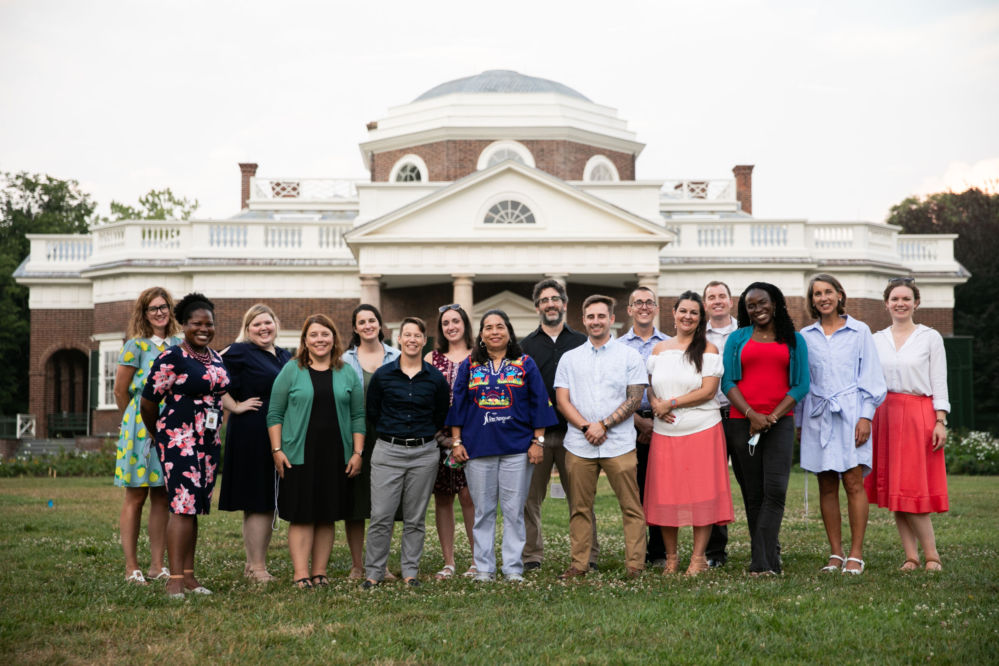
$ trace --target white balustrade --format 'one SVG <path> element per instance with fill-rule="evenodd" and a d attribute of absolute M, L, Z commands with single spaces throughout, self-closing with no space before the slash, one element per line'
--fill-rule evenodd
<path fill-rule="evenodd" d="M 59 238 L 52 238 L 47 240 L 45 244 L 45 260 L 50 263 L 64 263 L 69 264 L 85 262 L 92 253 L 92 239 L 87 236 L 66 236 Z"/>
<path fill-rule="evenodd" d="M 736 201 L 734 179 L 671 179 L 664 181 L 660 194 L 662 199 L 673 200 L 697 200 Z"/>
<path fill-rule="evenodd" d="M 280 201 L 315 202 L 353 200 L 357 198 L 356 183 L 366 181 L 354 179 L 285 178 L 268 178 L 256 177 L 251 179 L 251 200 L 264 200 L 272 202 Z"/>
<path fill-rule="evenodd" d="M 924 270 L 956 270 L 958 265 L 953 254 L 953 240 L 957 238 L 957 234 L 933 234 L 903 235 L 897 236 L 897 250 L 903 263 L 917 271 Z"/>

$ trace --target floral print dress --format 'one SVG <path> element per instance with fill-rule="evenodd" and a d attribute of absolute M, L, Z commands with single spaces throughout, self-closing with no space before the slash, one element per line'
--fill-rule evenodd
<path fill-rule="evenodd" d="M 156 358 L 167 348 L 180 342 L 180 337 L 172 336 L 158 344 L 147 338 L 134 338 L 125 342 L 119 354 L 118 365 L 136 368 L 128 389 L 130 398 L 122 416 L 117 447 L 114 485 L 121 487 L 154 487 L 164 485 L 162 469 L 158 452 L 152 449 L 151 441 L 139 414 L 139 401 L 150 370 Z"/>
<path fill-rule="evenodd" d="M 162 403 L 155 438 L 166 481 L 170 510 L 174 514 L 196 515 L 209 513 L 221 448 L 218 427 L 209 430 L 212 410 L 217 410 L 218 425 L 221 425 L 221 398 L 230 382 L 226 368 L 220 356 L 210 349 L 211 362 L 206 366 L 178 345 L 169 348 L 155 360 L 142 396 L 153 402 Z"/>

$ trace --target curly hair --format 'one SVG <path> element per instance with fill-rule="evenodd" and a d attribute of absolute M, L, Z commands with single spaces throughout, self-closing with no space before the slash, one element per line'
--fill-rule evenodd
<path fill-rule="evenodd" d="M 300 368 L 308 368 L 311 364 L 311 357 L 306 342 L 308 329 L 315 323 L 330 330 L 333 335 L 333 344 L 330 354 L 330 360 L 331 368 L 337 370 L 343 367 L 342 355 L 344 351 L 341 337 L 334 323 L 326 314 L 313 314 L 306 319 L 302 326 L 299 345 L 295 357 Z"/>
<path fill-rule="evenodd" d="M 771 283 L 763 282 L 753 282 L 743 290 L 738 302 L 738 323 L 739 327 L 753 326 L 745 304 L 747 293 L 756 290 L 761 290 L 767 293 L 774 306 L 774 313 L 773 318 L 777 342 L 785 343 L 791 349 L 796 347 L 795 327 L 788 311 L 785 298 L 780 289 Z"/>
<path fill-rule="evenodd" d="M 472 349 L 471 356 L 471 362 L 480 364 L 484 364 L 488 363 L 490 359 L 487 351 L 485 345 L 482 340 L 482 332 L 485 320 L 490 316 L 495 315 L 501 317 L 508 332 L 509 338 L 505 354 L 505 358 L 511 360 L 519 359 L 523 354 L 522 349 L 517 341 L 516 335 L 511 322 L 508 316 L 503 310 L 497 309 L 491 309 L 482 316 L 478 333 L 475 344 Z"/>
<path fill-rule="evenodd" d="M 472 349 L 473 345 L 471 334 L 471 326 L 469 317 L 466 311 L 462 307 L 458 306 L 445 310 L 439 314 L 437 322 L 437 333 L 436 350 L 440 353 L 446 354 L 449 350 L 450 344 L 444 334 L 443 327 L 443 317 L 447 312 L 452 310 L 458 313 L 463 323 L 464 330 L 463 337 L 466 347 Z"/>
<path fill-rule="evenodd" d="M 183 297 L 176 305 L 174 309 L 175 316 L 178 322 L 182 325 L 186 324 L 194 310 L 203 309 L 208 310 L 214 316 L 215 306 L 207 297 L 200 293 L 196 292 L 192 292 Z"/>
<path fill-rule="evenodd" d="M 702 370 L 703 357 L 707 344 L 706 332 L 707 320 L 705 307 L 701 296 L 695 292 L 689 290 L 682 293 L 673 305 L 674 318 L 681 302 L 687 300 L 695 302 L 699 309 L 699 320 L 692 339 L 687 348 L 684 355 L 688 362 L 694 365 L 699 374 Z"/>
<path fill-rule="evenodd" d="M 820 282 L 824 282 L 832 286 L 839 295 L 839 299 L 836 310 L 838 315 L 842 315 L 845 313 L 847 298 L 844 288 L 837 278 L 827 273 L 821 273 L 812 277 L 808 284 L 807 294 L 808 306 L 811 316 L 816 319 L 820 318 L 820 315 L 814 304 L 813 291 L 815 283 Z"/>
<path fill-rule="evenodd" d="M 166 338 L 174 335 L 181 329 L 174 315 L 174 303 L 172 297 L 167 290 L 158 286 L 143 290 L 134 304 L 127 328 L 127 335 L 129 339 L 139 337 L 148 338 L 154 335 L 154 330 L 146 316 L 146 311 L 152 301 L 159 297 L 164 299 L 168 308 L 169 320 L 166 327 Z"/>
<path fill-rule="evenodd" d="M 360 336 L 355 329 L 357 316 L 360 312 L 369 311 L 374 314 L 379 324 L 379 331 L 378 336 L 379 342 L 384 341 L 385 336 L 382 316 L 378 308 L 373 305 L 363 303 L 355 307 L 351 315 L 351 324 L 352 332 L 348 348 L 359 348 L 361 341 Z"/>

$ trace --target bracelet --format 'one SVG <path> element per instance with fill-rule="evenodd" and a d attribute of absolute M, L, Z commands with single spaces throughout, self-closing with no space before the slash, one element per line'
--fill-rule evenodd
<path fill-rule="evenodd" d="M 282 451 L 282 448 L 278 447 L 280 448 L 276 448 L 272 449 L 272 454 L 275 453 Z"/>
<path fill-rule="evenodd" d="M 452 440 L 452 448 L 455 446 L 463 446 L 463 442 L 461 438 L 457 438 Z"/>
<path fill-rule="evenodd" d="M 362 452 L 354 451 L 352 455 L 362 456 Z"/>
<path fill-rule="evenodd" d="M 670 403 L 671 409 L 673 409 L 677 407 L 678 402 L 676 398 L 671 398 Z"/>
<path fill-rule="evenodd" d="M 936 418 L 936 423 L 938 423 L 944 425 L 946 428 L 947 424 L 946 420 L 942 418 L 938 418 L 937 420 Z"/>

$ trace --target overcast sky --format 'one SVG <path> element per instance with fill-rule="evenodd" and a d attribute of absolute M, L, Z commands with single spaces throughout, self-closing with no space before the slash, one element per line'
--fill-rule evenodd
<path fill-rule="evenodd" d="M 132 203 L 149 189 L 166 187 L 202 202 L 198 217 L 227 217 L 239 211 L 239 161 L 258 161 L 261 176 L 366 177 L 357 144 L 365 138 L 364 124 L 442 82 L 491 69 L 509 69 L 566 83 L 599 104 L 614 107 L 646 146 L 637 163 L 639 179 L 729 177 L 734 164 L 754 164 L 754 212 L 757 217 L 882 221 L 891 205 L 907 196 L 999 178 L 999 2 L 971 1 L 638 1 L 370 2 L 221 1 L 139 2 L 0 0 L 0 170 L 41 172 L 78 180 L 106 210 L 111 199 Z"/>

